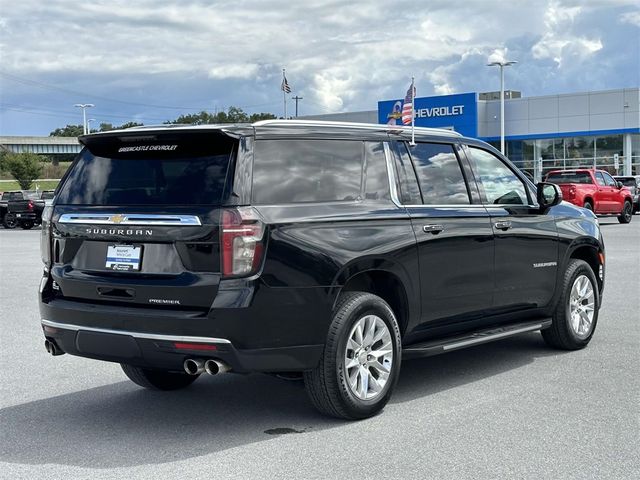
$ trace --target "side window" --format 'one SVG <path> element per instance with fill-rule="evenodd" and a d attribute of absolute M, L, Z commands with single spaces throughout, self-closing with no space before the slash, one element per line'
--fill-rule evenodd
<path fill-rule="evenodd" d="M 422 203 L 422 199 L 415 172 L 411 163 L 409 155 L 403 142 L 392 142 L 391 145 L 394 155 L 397 174 L 399 179 L 400 193 L 400 200 L 403 205 L 418 205 Z"/>
<path fill-rule="evenodd" d="M 384 200 L 391 201 L 389 186 L 389 179 L 387 169 L 383 143 L 379 142 L 364 142 L 365 152 L 365 199 L 372 200 Z"/>
<path fill-rule="evenodd" d="M 605 186 L 606 185 L 605 180 L 601 172 L 596 172 L 595 175 L 597 184 L 601 186 Z"/>
<path fill-rule="evenodd" d="M 253 169 L 252 202 L 256 204 L 279 204 L 313 202 L 352 201 L 361 199 L 363 171 L 363 141 L 322 140 L 259 140 L 255 142 Z"/>
<path fill-rule="evenodd" d="M 486 203 L 491 204 L 523 205 L 528 204 L 528 199 L 524 184 L 515 174 L 512 170 L 497 157 L 491 153 L 480 148 L 470 147 L 468 150 L 470 161 L 480 188 L 484 191 L 485 199 Z"/>
<path fill-rule="evenodd" d="M 438 205 L 469 204 L 470 200 L 466 184 L 459 162 L 452 144 L 420 143 L 410 149 L 411 154 L 422 192 L 424 205 Z"/>
<path fill-rule="evenodd" d="M 616 181 L 608 174 L 603 172 L 602 175 L 604 176 L 605 184 L 608 186 L 613 186 L 613 187 L 617 186 Z"/>

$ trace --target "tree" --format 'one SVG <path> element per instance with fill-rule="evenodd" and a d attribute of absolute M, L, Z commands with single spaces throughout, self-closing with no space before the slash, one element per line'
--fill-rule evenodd
<path fill-rule="evenodd" d="M 99 131 L 102 132 L 107 131 L 115 129 L 114 128 L 113 124 L 109 123 L 103 123 L 105 122 L 99 124 Z"/>
<path fill-rule="evenodd" d="M 256 113 L 249 115 L 240 108 L 231 106 L 227 111 L 221 111 L 214 114 L 204 111 L 193 114 L 180 115 L 176 120 L 164 122 L 168 124 L 184 124 L 201 125 L 208 124 L 231 123 L 245 123 L 268 119 L 274 119 L 277 117 L 270 113 Z"/>
<path fill-rule="evenodd" d="M 51 136 L 74 137 L 82 136 L 84 131 L 82 124 L 76 125 L 72 125 L 68 124 L 63 128 L 57 128 L 48 135 Z"/>
<path fill-rule="evenodd" d="M 42 172 L 43 168 L 39 156 L 29 151 L 24 153 L 8 153 L 3 155 L 0 170 L 9 172 L 16 180 L 19 184 L 21 189 L 26 190 L 30 189 L 34 180 L 38 178 Z"/>
<path fill-rule="evenodd" d="M 139 126 L 143 126 L 143 123 L 141 123 L 130 121 L 132 122 L 128 122 L 124 123 L 118 127 L 115 128 L 119 129 L 123 129 L 135 127 Z"/>

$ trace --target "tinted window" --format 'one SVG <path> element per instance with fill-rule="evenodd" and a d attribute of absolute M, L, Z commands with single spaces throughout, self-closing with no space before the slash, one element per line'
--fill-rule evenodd
<path fill-rule="evenodd" d="M 41 193 L 41 199 L 45 200 L 54 198 L 54 192 L 52 191 L 46 191 Z"/>
<path fill-rule="evenodd" d="M 3 194 L 2 200 L 7 201 L 16 201 L 23 200 L 24 198 L 23 193 L 21 192 L 7 192 Z"/>
<path fill-rule="evenodd" d="M 115 205 L 176 205 L 217 204 L 221 202 L 230 153 L 190 158 L 108 158 L 95 155 L 85 150 L 67 178 L 58 195 L 58 204 Z"/>
<path fill-rule="evenodd" d="M 634 178 L 617 178 L 617 180 L 621 182 L 624 186 L 630 187 L 634 187 L 636 186 L 636 182 Z"/>
<path fill-rule="evenodd" d="M 263 140 L 256 142 L 253 165 L 253 177 L 252 202 L 258 204 L 271 204 L 336 201 L 353 201 L 362 198 L 363 158 L 363 143 L 358 141 L 316 140 Z"/>
<path fill-rule="evenodd" d="M 390 201 L 389 183 L 386 162 L 383 145 L 381 142 L 365 142 L 365 198 L 371 200 L 385 200 Z"/>
<path fill-rule="evenodd" d="M 396 172 L 398 176 L 400 193 L 400 200 L 403 205 L 417 205 L 422 203 L 422 199 L 415 172 L 404 143 L 396 142 L 392 144 L 395 160 Z"/>
<path fill-rule="evenodd" d="M 546 181 L 557 184 L 567 183 L 584 184 L 592 184 L 591 176 L 586 172 L 557 172 L 548 174 Z"/>
<path fill-rule="evenodd" d="M 505 165 L 498 157 L 487 151 L 477 148 L 471 147 L 468 149 L 470 161 L 479 185 L 484 192 L 485 197 L 487 204 L 528 204 L 528 199 L 524 184 L 515 174 L 512 170 Z"/>
<path fill-rule="evenodd" d="M 605 186 L 606 184 L 605 180 L 601 172 L 596 172 L 595 175 L 596 181 L 598 185 Z"/>
<path fill-rule="evenodd" d="M 602 175 L 603 175 L 605 180 L 605 184 L 608 186 L 617 186 L 617 184 L 615 180 L 608 174 L 603 172 Z"/>
<path fill-rule="evenodd" d="M 423 203 L 428 205 L 469 204 L 470 200 L 460 165 L 452 145 L 446 144 L 420 143 L 410 149 L 410 150 L 422 192 Z"/>

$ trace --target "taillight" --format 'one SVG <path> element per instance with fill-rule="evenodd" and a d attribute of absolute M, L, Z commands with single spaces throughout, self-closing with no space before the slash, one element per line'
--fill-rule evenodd
<path fill-rule="evenodd" d="M 51 236 L 50 227 L 53 211 L 53 209 L 50 205 L 44 208 L 42 215 L 41 242 L 40 246 L 42 260 L 48 270 L 51 262 Z"/>
<path fill-rule="evenodd" d="M 570 186 L 567 192 L 567 197 L 570 198 L 571 198 L 575 197 L 576 191 L 576 187 L 574 186 Z"/>
<path fill-rule="evenodd" d="M 240 207 L 232 209 L 226 209 L 222 211 L 221 232 L 222 272 L 223 276 L 246 276 L 256 272 L 260 266 L 264 249 L 263 239 L 265 227 L 257 211 L 251 207 Z"/>
<path fill-rule="evenodd" d="M 27 209 L 30 211 L 32 211 L 34 208 L 34 203 L 30 200 L 27 205 Z"/>

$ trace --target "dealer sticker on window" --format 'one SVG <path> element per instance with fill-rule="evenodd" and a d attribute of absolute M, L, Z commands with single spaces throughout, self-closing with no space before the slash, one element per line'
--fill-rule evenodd
<path fill-rule="evenodd" d="M 106 268 L 119 271 L 125 271 L 140 270 L 141 246 L 121 245 L 110 245 L 108 247 L 106 261 Z"/>

